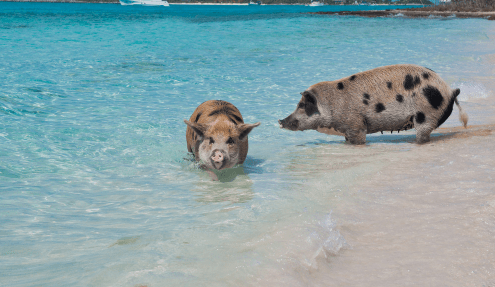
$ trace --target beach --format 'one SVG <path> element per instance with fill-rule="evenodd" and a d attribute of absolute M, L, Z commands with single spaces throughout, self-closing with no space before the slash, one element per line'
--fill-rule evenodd
<path fill-rule="evenodd" d="M 364 180 L 345 196 L 353 198 L 359 207 L 352 208 L 339 206 L 333 214 L 344 221 L 339 229 L 351 248 L 331 258 L 328 268 L 333 272 L 319 275 L 328 282 L 332 282 L 338 286 L 348 285 L 357 286 L 408 286 L 429 285 L 468 286 L 489 286 L 494 283 L 493 271 L 495 267 L 494 252 L 491 241 L 494 235 L 494 197 L 493 192 L 494 158 L 493 149 L 494 133 L 493 114 L 494 103 L 493 98 L 478 103 L 488 110 L 491 115 L 488 119 L 492 124 L 464 128 L 439 129 L 430 144 L 416 148 L 406 157 L 389 157 L 385 168 Z M 471 118 L 477 113 L 471 109 Z"/>

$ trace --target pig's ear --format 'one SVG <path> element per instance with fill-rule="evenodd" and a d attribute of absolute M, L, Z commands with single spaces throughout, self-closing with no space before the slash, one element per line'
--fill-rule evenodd
<path fill-rule="evenodd" d="M 184 120 L 185 123 L 201 138 L 204 138 L 204 134 L 206 131 L 207 130 L 207 126 L 199 123 L 189 122 L 191 121 Z"/>
<path fill-rule="evenodd" d="M 240 133 L 239 138 L 239 140 L 242 140 L 246 138 L 249 133 L 250 133 L 252 129 L 260 125 L 260 122 L 258 122 L 254 124 L 243 124 L 238 127 L 238 129 Z"/>

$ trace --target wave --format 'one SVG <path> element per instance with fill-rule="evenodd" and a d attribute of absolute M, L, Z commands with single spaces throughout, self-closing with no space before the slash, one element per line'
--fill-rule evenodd
<path fill-rule="evenodd" d="M 297 223 L 288 225 L 280 229 L 275 230 L 255 240 L 250 242 L 250 247 L 261 252 L 264 256 L 266 260 L 262 265 L 263 273 L 256 281 L 250 282 L 253 286 L 301 286 L 309 283 L 313 285 L 320 281 L 313 275 L 329 268 L 327 262 L 331 257 L 336 255 L 341 251 L 349 247 L 345 239 L 336 228 L 335 220 L 332 220 L 331 213 L 314 216 L 313 220 L 302 220 Z"/>
<path fill-rule="evenodd" d="M 453 87 L 459 88 L 461 91 L 460 95 L 459 95 L 458 99 L 462 101 L 468 101 L 474 99 L 482 98 L 486 98 L 490 96 L 491 92 L 486 86 L 481 83 L 475 82 L 459 82 L 451 85 Z"/>

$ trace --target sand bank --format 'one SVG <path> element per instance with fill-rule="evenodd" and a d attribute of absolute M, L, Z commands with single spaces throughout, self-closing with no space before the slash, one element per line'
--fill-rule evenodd
<path fill-rule="evenodd" d="M 433 132 L 429 143 L 422 145 L 414 144 L 415 135 L 408 132 L 403 136 L 379 135 L 373 144 L 363 148 L 372 151 L 388 147 L 393 148 L 395 142 L 401 143 L 412 142 L 407 152 L 386 153 L 384 157 L 375 159 L 383 163 L 383 168 L 372 172 L 349 190 L 342 194 L 342 203 L 335 206 L 333 214 L 338 223 L 338 229 L 350 247 L 325 260 L 330 264 L 315 274 L 319 282 L 330 282 L 337 286 L 492 286 L 495 282 L 495 252 L 493 241 L 495 234 L 495 197 L 494 190 L 495 154 L 493 150 L 495 138 L 494 97 L 475 101 L 476 103 L 461 103 L 466 109 L 473 122 L 485 122 L 485 124 L 439 128 Z M 456 120 L 457 114 L 453 113 L 450 120 Z M 382 148 L 378 142 L 383 142 Z"/>

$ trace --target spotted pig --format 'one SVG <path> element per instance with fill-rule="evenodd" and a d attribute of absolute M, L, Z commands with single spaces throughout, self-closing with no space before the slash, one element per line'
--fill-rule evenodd
<path fill-rule="evenodd" d="M 188 151 L 194 154 L 196 160 L 200 162 L 204 168 L 211 170 L 221 170 L 227 168 L 231 168 L 238 164 L 242 164 L 246 158 L 248 150 L 248 135 L 252 129 L 260 125 L 260 123 L 250 124 L 245 124 L 241 114 L 237 108 L 229 102 L 217 100 L 210 100 L 199 105 L 191 116 L 189 121 L 183 120 L 187 124 L 186 137 Z"/>
<path fill-rule="evenodd" d="M 432 131 L 444 123 L 451 114 L 454 102 L 458 106 L 461 121 L 466 128 L 468 119 L 467 115 L 460 106 L 456 98 L 461 93 L 459 89 L 452 90 L 434 71 L 420 66 L 407 64 L 380 67 L 353 75 L 336 81 L 321 82 L 311 86 L 302 93 L 302 97 L 295 111 L 285 119 L 279 121 L 280 127 L 295 131 L 322 128 L 332 128 L 344 134 L 347 142 L 354 144 L 365 144 L 367 134 L 378 132 L 407 130 L 412 128 L 416 128 L 416 143 L 423 143 L 428 142 Z"/>

